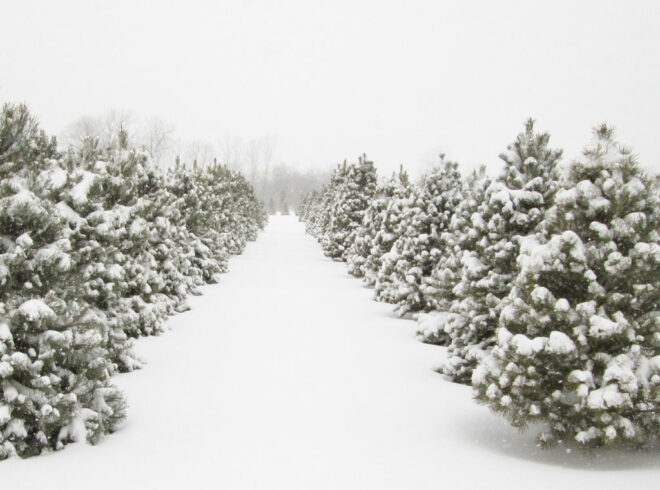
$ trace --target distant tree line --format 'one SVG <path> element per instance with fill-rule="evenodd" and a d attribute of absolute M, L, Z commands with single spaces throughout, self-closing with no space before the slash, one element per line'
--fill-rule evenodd
<path fill-rule="evenodd" d="M 80 149 L 91 140 L 97 141 L 100 148 L 116 145 L 120 131 L 125 135 L 130 146 L 148 151 L 155 163 L 166 169 L 184 160 L 201 168 L 219 164 L 244 175 L 254 189 L 256 196 L 263 204 L 267 214 L 288 214 L 294 211 L 304 196 L 313 190 L 320 188 L 329 176 L 331 169 L 302 169 L 283 163 L 276 163 L 277 139 L 273 136 L 266 136 L 245 141 L 236 136 L 226 135 L 219 138 L 214 144 L 200 140 L 184 142 L 177 139 L 174 125 L 160 117 L 136 118 L 128 111 L 112 110 L 101 116 L 84 116 L 71 123 L 62 133 L 60 139 L 66 147 Z"/>

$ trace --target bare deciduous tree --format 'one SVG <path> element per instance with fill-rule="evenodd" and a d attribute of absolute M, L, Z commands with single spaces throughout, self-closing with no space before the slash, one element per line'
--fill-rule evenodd
<path fill-rule="evenodd" d="M 245 152 L 246 156 L 246 161 L 248 177 L 251 183 L 255 183 L 257 180 L 259 161 L 259 150 L 260 146 L 258 140 L 252 139 L 247 143 Z"/>
<path fill-rule="evenodd" d="M 220 162 L 233 170 L 239 170 L 242 163 L 241 159 L 243 150 L 243 144 L 241 139 L 237 136 L 225 134 L 220 142 Z"/>
<path fill-rule="evenodd" d="M 60 136 L 60 141 L 67 146 L 79 149 L 90 139 L 97 141 L 100 146 L 109 146 L 117 143 L 120 132 L 129 138 L 129 143 L 136 134 L 134 120 L 129 111 L 123 110 L 111 110 L 101 117 L 87 115 L 79 118 L 72 123 L 64 130 Z"/>
<path fill-rule="evenodd" d="M 92 116 L 82 116 L 72 123 L 64 130 L 60 136 L 60 140 L 64 145 L 79 149 L 83 146 L 84 142 L 91 139 L 100 141 L 103 134 L 103 123 L 100 118 Z"/>
<path fill-rule="evenodd" d="M 200 167 L 204 167 L 209 165 L 212 163 L 214 156 L 214 148 L 209 144 L 200 140 L 195 140 L 188 143 L 185 148 L 183 158 L 184 162 L 195 163 Z"/>
<path fill-rule="evenodd" d="M 117 143 L 117 139 L 122 132 L 128 139 L 127 143 L 130 145 L 135 137 L 136 133 L 135 121 L 130 111 L 124 110 L 118 110 L 114 109 L 107 112 L 103 119 L 103 129 L 102 142 L 106 144 L 113 144 Z"/>
<path fill-rule="evenodd" d="M 175 129 L 173 124 L 161 118 L 155 117 L 151 117 L 144 120 L 141 132 L 140 138 L 142 146 L 149 152 L 155 160 L 161 163 L 167 153 L 173 150 L 174 146 L 173 134 Z"/>
<path fill-rule="evenodd" d="M 274 154 L 276 146 L 276 139 L 274 135 L 269 135 L 263 137 L 260 142 L 260 146 L 262 158 L 263 166 L 263 177 L 262 188 L 265 190 L 269 176 L 270 168 Z"/>

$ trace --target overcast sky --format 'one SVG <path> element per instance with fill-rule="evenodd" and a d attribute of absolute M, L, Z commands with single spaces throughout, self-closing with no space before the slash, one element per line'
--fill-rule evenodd
<path fill-rule="evenodd" d="M 440 150 L 466 167 L 497 164 L 497 156 L 516 135 L 529 115 L 537 119 L 539 127 L 552 133 L 552 143 L 565 149 L 565 157 L 575 157 L 589 138 L 592 126 L 604 121 L 615 125 L 620 141 L 631 146 L 647 169 L 660 170 L 660 1 L 418 1 L 410 0 L 190 1 L 3 1 L 0 17 L 0 101 L 26 101 L 48 131 L 56 134 L 81 115 L 99 115 L 111 109 L 126 109 L 138 116 L 158 116 L 172 121 L 181 137 L 213 141 L 228 133 L 247 139 L 269 134 L 278 136 L 278 161 L 326 166 L 365 152 L 385 171 L 404 163 L 413 168 Z"/>

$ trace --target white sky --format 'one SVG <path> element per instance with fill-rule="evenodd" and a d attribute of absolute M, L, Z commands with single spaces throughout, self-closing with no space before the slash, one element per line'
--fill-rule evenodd
<path fill-rule="evenodd" d="M 660 3 L 656 1 L 499 1 L 279 1 L 50 1 L 3 1 L 0 16 L 0 101 L 26 101 L 48 132 L 58 133 L 81 115 L 99 115 L 110 109 L 127 109 L 136 115 L 157 115 L 173 122 L 182 137 L 212 141 L 227 133 L 247 139 L 267 134 L 277 135 L 279 161 L 327 165 L 365 153 L 386 171 L 403 163 L 412 168 L 440 150 L 467 167 L 498 164 L 497 156 L 522 128 L 529 115 L 537 119 L 539 128 L 550 131 L 554 145 L 564 148 L 566 157 L 574 157 L 588 140 L 592 126 L 604 121 L 615 125 L 620 141 L 631 146 L 647 169 L 660 170 Z"/>

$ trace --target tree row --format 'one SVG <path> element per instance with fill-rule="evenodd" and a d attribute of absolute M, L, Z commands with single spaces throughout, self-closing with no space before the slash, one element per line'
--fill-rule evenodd
<path fill-rule="evenodd" d="M 563 162 L 561 150 L 550 147 L 548 134 L 536 131 L 532 120 L 500 156 L 505 167 L 494 179 L 482 169 L 462 176 L 456 163 L 445 158 L 416 185 L 403 170 L 379 182 L 373 163 L 363 158 L 356 164 L 338 166 L 324 190 L 308 195 L 297 212 L 330 258 L 346 262 L 349 272 L 374 288 L 375 299 L 393 304 L 400 315 L 412 314 L 419 322 L 419 336 L 425 342 L 446 346 L 447 356 L 440 370 L 449 380 L 472 385 L 475 398 L 520 428 L 539 423 L 545 426 L 538 439 L 543 446 L 569 441 L 582 447 L 611 446 L 648 446 L 657 442 L 660 429 L 660 198 L 658 178 L 644 174 L 631 151 L 616 142 L 611 128 L 599 126 L 578 159 Z"/>
<path fill-rule="evenodd" d="M 125 417 L 126 400 L 110 380 L 114 373 L 132 370 L 142 365 L 131 350 L 132 338 L 160 333 L 168 316 L 187 309 L 186 298 L 204 284 L 216 282 L 227 269 L 227 256 L 241 253 L 248 240 L 254 240 L 266 219 L 261 205 L 255 198 L 251 187 L 241 175 L 216 164 L 203 169 L 180 164 L 165 173 L 156 166 L 148 153 L 128 146 L 126 134 L 120 130 L 116 142 L 108 146 L 89 138 L 78 150 L 57 150 L 55 139 L 47 136 L 24 105 L 5 104 L 0 115 L 0 388 L 0 457 L 38 455 L 44 448 L 59 449 L 71 441 L 97 441 Z"/>

